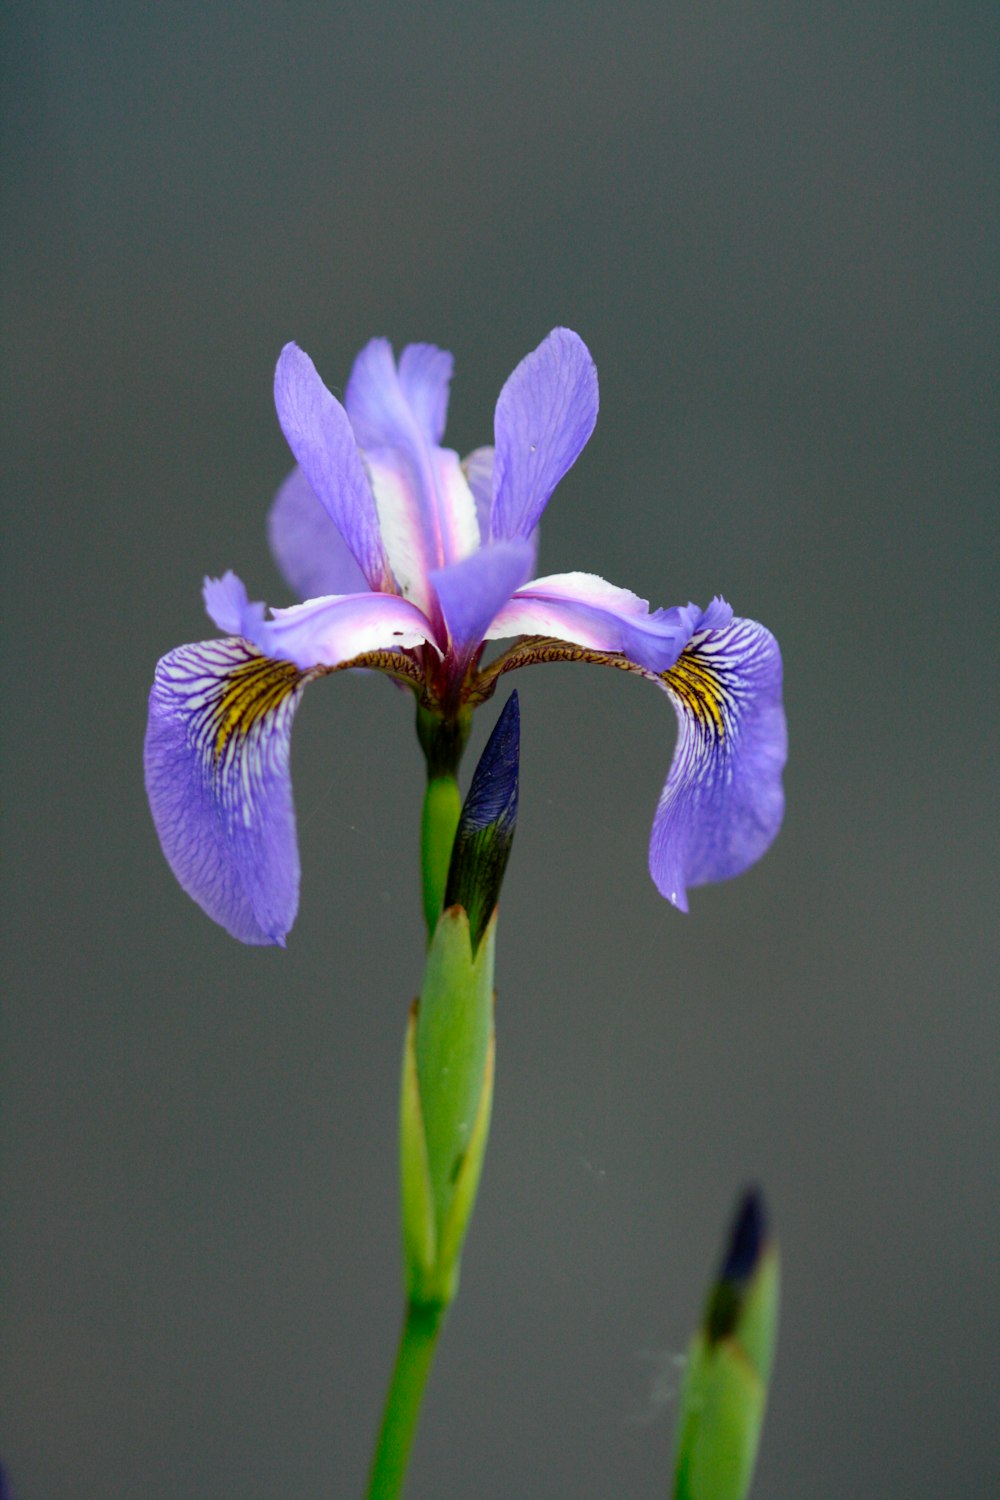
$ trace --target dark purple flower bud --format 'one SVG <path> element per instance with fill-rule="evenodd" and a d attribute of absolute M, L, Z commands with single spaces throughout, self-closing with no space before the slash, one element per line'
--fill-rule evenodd
<path fill-rule="evenodd" d="M 518 804 L 519 710 L 516 691 L 507 703 L 482 754 L 462 809 L 454 842 L 443 906 L 461 905 L 468 913 L 473 952 L 475 953 L 496 906 L 515 831 Z"/>
<path fill-rule="evenodd" d="M 767 1223 L 762 1197 L 758 1189 L 750 1188 L 743 1195 L 734 1218 L 726 1248 L 716 1281 L 710 1292 L 706 1311 L 705 1330 L 710 1343 L 729 1336 L 738 1321 L 747 1290 L 757 1268 L 767 1241 Z"/>
<path fill-rule="evenodd" d="M 729 1242 L 718 1279 L 742 1283 L 748 1280 L 754 1269 L 766 1236 L 767 1226 L 762 1197 L 758 1189 L 752 1187 L 745 1192 L 732 1225 Z"/>

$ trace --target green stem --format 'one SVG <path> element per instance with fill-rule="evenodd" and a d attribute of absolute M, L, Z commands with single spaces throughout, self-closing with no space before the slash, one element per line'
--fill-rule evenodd
<path fill-rule="evenodd" d="M 465 709 L 452 718 L 445 718 L 418 705 L 416 725 L 418 738 L 426 759 L 428 781 L 424 800 L 421 830 L 421 862 L 424 910 L 429 940 L 433 935 L 442 909 L 454 840 L 462 805 L 456 775 L 471 725 L 471 712 Z"/>
<path fill-rule="evenodd" d="M 433 936 L 442 908 L 454 840 L 462 805 L 457 780 L 453 774 L 435 775 L 428 779 L 423 806 L 421 833 L 421 864 L 424 914 L 429 938 Z"/>
<path fill-rule="evenodd" d="M 445 1309 L 443 1305 L 410 1302 L 407 1309 L 398 1352 L 386 1399 L 381 1429 L 371 1471 L 367 1500 L 395 1500 L 402 1495 L 410 1451 L 418 1420 L 424 1389 L 433 1359 Z"/>

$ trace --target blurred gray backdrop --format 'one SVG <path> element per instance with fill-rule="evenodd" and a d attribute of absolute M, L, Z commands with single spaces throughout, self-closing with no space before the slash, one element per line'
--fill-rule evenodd
<path fill-rule="evenodd" d="M 264 514 L 290 460 L 272 411 L 271 369 L 285 340 L 299 340 L 336 390 L 369 336 L 434 340 L 457 355 L 449 441 L 462 452 L 490 439 L 495 395 L 514 364 L 557 322 L 579 330 L 599 365 L 603 406 L 597 432 L 545 516 L 541 570 L 591 569 L 664 605 L 723 593 L 774 629 L 784 648 L 791 741 L 787 824 L 771 855 L 740 882 L 696 892 L 686 920 L 659 899 L 645 871 L 647 830 L 674 743 L 670 705 L 639 681 L 564 666 L 522 674 L 522 807 L 500 931 L 498 1091 L 493 1135 L 459 1298 L 435 1369 L 412 1474 L 412 1497 L 653 1497 L 666 1493 L 678 1368 L 739 1185 L 763 1182 L 786 1257 L 783 1331 L 756 1496 L 988 1497 L 997 1494 L 992 1028 L 994 599 L 997 11 L 985 4 L 437 3 L 410 5 L 33 3 L 7 8 L 3 87 L 7 673 L 4 699 L 7 973 L 3 1050 L 2 1455 L 19 1500 L 305 1499 L 360 1495 L 400 1317 L 395 1154 L 397 1080 L 404 1015 L 422 971 L 415 846 L 422 772 L 408 702 L 379 679 L 334 679 L 309 693 L 294 740 L 304 894 L 287 952 L 242 949 L 204 918 L 169 876 L 147 815 L 139 761 L 153 663 L 176 643 L 212 635 L 198 596 L 203 573 L 235 567 L 256 597 L 289 602 L 265 545 Z"/>

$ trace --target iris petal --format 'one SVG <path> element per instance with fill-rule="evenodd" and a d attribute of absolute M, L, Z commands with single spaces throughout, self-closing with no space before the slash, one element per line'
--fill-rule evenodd
<path fill-rule="evenodd" d="M 518 586 L 529 574 L 534 561 L 534 546 L 529 542 L 507 542 L 481 548 L 471 556 L 444 569 L 433 572 L 431 577 L 449 633 L 459 659 L 466 659 L 483 641 L 490 623 Z"/>
<path fill-rule="evenodd" d="M 221 630 L 244 638 L 269 657 L 292 662 L 305 672 L 315 667 L 335 668 L 364 653 L 395 651 L 431 642 L 437 648 L 429 621 L 414 605 L 396 595 L 372 593 L 320 597 L 298 605 L 272 610 L 272 619 L 266 621 L 264 604 L 249 602 L 244 584 L 231 570 L 220 579 L 207 578 L 202 589 L 208 613 Z"/>
<path fill-rule="evenodd" d="M 265 607 L 263 603 L 249 601 L 245 585 L 233 571 L 229 570 L 220 579 L 205 577 L 202 593 L 207 613 L 219 629 L 225 634 L 242 636 L 251 640 L 264 619 Z"/>
<path fill-rule="evenodd" d="M 435 642 L 430 622 L 416 606 L 396 595 L 365 593 L 314 599 L 302 604 L 272 611 L 272 619 L 253 626 L 248 638 L 269 656 L 292 662 L 304 670 L 317 666 L 335 667 L 365 653 L 412 647 Z"/>
<path fill-rule="evenodd" d="M 594 574 L 568 573 L 534 580 L 521 587 L 498 613 L 484 635 L 489 639 L 522 635 L 551 637 L 596 651 L 622 654 L 648 671 L 658 673 L 672 665 L 690 638 L 702 614 L 693 604 L 650 612 L 647 602 L 627 590 L 612 585 Z"/>
<path fill-rule="evenodd" d="M 782 661 L 776 640 L 764 627 L 751 620 L 736 618 L 721 628 L 700 631 L 659 681 L 674 703 L 680 729 L 673 761 L 654 819 L 649 852 L 650 873 L 662 895 L 686 912 L 688 887 L 737 876 L 765 853 L 779 830 L 785 806 L 781 778 L 787 751 L 786 723 L 782 702 Z M 715 604 L 706 612 L 705 621 L 722 617 Z"/>
<path fill-rule="evenodd" d="M 345 405 L 358 443 L 363 449 L 400 446 L 412 440 L 414 427 L 428 445 L 439 445 L 445 429 L 453 362 L 451 353 L 427 344 L 408 345 L 403 349 L 397 368 L 390 342 L 384 338 L 374 338 L 368 343 L 355 360 L 345 393 Z"/>
<path fill-rule="evenodd" d="M 445 423 L 452 356 L 430 345 L 411 345 L 404 349 L 397 367 L 389 341 L 375 338 L 357 356 L 344 399 L 358 443 L 363 448 L 386 551 L 401 591 L 427 612 L 433 610 L 433 595 L 428 580 L 429 573 L 474 553 L 481 540 L 475 501 L 456 454 L 438 446 Z"/>
<path fill-rule="evenodd" d="M 462 462 L 462 469 L 474 498 L 481 536 L 485 542 L 492 536 L 492 523 L 495 450 L 491 445 L 479 448 L 468 454 Z M 536 570 L 539 542 L 539 529 L 536 525 L 528 538 L 532 551 L 532 563 L 528 576 Z"/>
<path fill-rule="evenodd" d="M 306 677 L 290 663 L 266 659 L 243 639 L 231 638 L 182 646 L 159 661 L 151 693 L 145 748 L 145 777 L 150 806 L 163 851 L 179 883 L 217 923 L 246 944 L 282 944 L 297 912 L 300 869 L 288 762 L 290 729 Z"/>
<path fill-rule="evenodd" d="M 358 564 L 323 504 L 319 500 L 302 470 L 297 465 L 279 488 L 268 517 L 268 534 L 272 553 L 285 580 L 298 597 L 304 600 L 324 595 L 356 593 L 367 589 L 367 582 Z"/>
<path fill-rule="evenodd" d="M 492 509 L 492 540 L 527 538 L 535 528 L 555 487 L 577 458 L 592 433 L 598 413 L 598 389 L 596 368 L 583 340 L 566 328 L 557 328 L 516 367 L 501 391 L 495 414 L 494 502 Z"/>
<path fill-rule="evenodd" d="M 434 597 L 429 578 L 432 571 L 473 553 L 478 545 L 479 533 L 474 501 L 456 454 L 448 449 L 429 449 L 425 463 L 418 467 L 409 455 L 398 449 L 365 450 L 365 461 L 377 505 L 382 536 L 393 572 L 403 594 L 429 614 L 434 610 Z M 461 518 L 461 524 L 452 527 L 454 519 Z"/>
<path fill-rule="evenodd" d="M 380 533 L 377 508 L 347 413 L 324 385 L 309 357 L 294 344 L 285 345 L 275 371 L 275 404 L 283 432 L 312 489 L 323 504 L 372 589 L 392 589 L 393 583 Z"/>
<path fill-rule="evenodd" d="M 493 493 L 494 450 L 492 446 L 483 446 L 472 451 L 462 460 L 462 469 L 473 496 L 481 536 L 484 540 L 490 537 Z"/>

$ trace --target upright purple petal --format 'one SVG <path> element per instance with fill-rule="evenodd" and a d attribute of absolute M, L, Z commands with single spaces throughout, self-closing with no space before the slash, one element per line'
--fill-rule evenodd
<path fill-rule="evenodd" d="M 244 640 L 232 638 L 182 646 L 159 661 L 150 698 L 145 750 L 145 779 L 152 815 L 164 853 L 180 884 L 216 922 L 245 944 L 283 944 L 297 912 L 300 867 L 288 763 L 291 724 L 306 677 L 290 663 L 266 659 Z"/>
<path fill-rule="evenodd" d="M 468 658 L 480 645 L 491 622 L 519 585 L 529 576 L 534 560 L 534 548 L 530 542 L 514 541 L 483 547 L 471 556 L 444 569 L 433 572 L 431 578 L 450 637 L 460 660 Z"/>
<path fill-rule="evenodd" d="M 550 637 L 600 652 L 622 654 L 648 671 L 658 674 L 674 663 L 696 628 L 702 613 L 694 604 L 651 612 L 645 600 L 592 574 L 570 573 L 534 580 L 521 587 L 496 615 L 485 634 L 487 640 L 521 635 Z"/>
<path fill-rule="evenodd" d="M 436 568 L 471 554 L 480 542 L 474 502 L 456 453 L 438 448 L 429 450 L 424 474 L 431 476 L 427 485 L 407 454 L 398 449 L 365 450 L 365 462 L 378 509 L 383 540 L 393 573 L 403 595 L 430 615 L 434 610 L 434 598 L 429 576 Z M 439 523 L 440 517 L 464 518 L 459 527 Z"/>
<path fill-rule="evenodd" d="M 438 446 L 443 431 L 452 363 L 451 355 L 426 344 L 404 348 L 397 368 L 389 342 L 375 338 L 359 353 L 346 389 L 345 404 L 365 459 L 377 507 L 382 537 L 393 572 L 404 594 L 426 611 L 433 610 L 433 596 L 428 580 L 431 571 L 469 556 L 479 544 L 480 533 L 473 496 L 456 454 Z"/>
<path fill-rule="evenodd" d="M 275 403 L 281 427 L 295 457 L 372 589 L 391 590 L 393 583 L 381 536 L 376 505 L 347 413 L 326 388 L 309 357 L 292 342 L 283 349 L 275 372 Z"/>
<path fill-rule="evenodd" d="M 220 578 L 205 577 L 202 592 L 207 613 L 223 634 L 241 636 L 251 640 L 263 621 L 266 607 L 262 602 L 250 602 L 243 581 L 230 569 Z"/>
<path fill-rule="evenodd" d="M 557 328 L 516 367 L 501 391 L 495 414 L 495 441 L 494 496 L 491 534 L 494 541 L 528 537 L 534 529 L 556 485 L 573 464 L 592 433 L 598 413 L 598 388 L 596 368 L 584 342 L 567 328 Z"/>
<path fill-rule="evenodd" d="M 325 595 L 358 593 L 367 589 L 367 582 L 358 564 L 326 509 L 319 500 L 302 470 L 297 465 L 279 488 L 268 517 L 268 534 L 272 553 L 284 578 L 294 592 L 303 600 Z"/>
<path fill-rule="evenodd" d="M 468 454 L 462 462 L 462 469 L 474 497 L 480 534 L 485 544 L 492 535 L 492 523 L 495 449 L 491 446 L 483 446 Z M 532 549 L 533 560 L 528 576 L 536 570 L 540 528 L 536 526 L 528 538 Z"/>
<path fill-rule="evenodd" d="M 676 707 L 679 730 L 673 761 L 654 819 L 649 852 L 650 874 L 661 893 L 682 911 L 687 911 L 687 888 L 736 876 L 763 855 L 778 832 L 785 809 L 781 777 L 788 749 L 782 698 L 782 662 L 777 642 L 765 628 L 754 621 L 736 618 L 721 628 L 699 632 L 660 682 Z"/>
<path fill-rule="evenodd" d="M 495 452 L 492 446 L 483 446 L 472 451 L 462 461 L 462 469 L 473 496 L 481 536 L 484 541 L 490 537 L 493 496 L 493 476 Z"/>
<path fill-rule="evenodd" d="M 397 368 L 390 342 L 384 338 L 375 338 L 368 343 L 355 360 L 345 394 L 345 405 L 359 445 L 365 449 L 402 446 L 411 441 L 414 426 L 428 445 L 439 446 L 445 429 L 453 361 L 451 353 L 427 344 L 415 344 L 404 347 Z"/>

